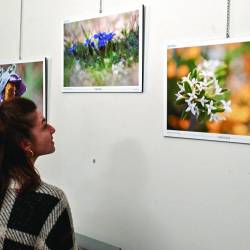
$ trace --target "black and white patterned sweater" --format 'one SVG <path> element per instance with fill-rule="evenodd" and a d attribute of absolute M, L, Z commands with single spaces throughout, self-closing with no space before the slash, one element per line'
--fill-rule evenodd
<path fill-rule="evenodd" d="M 8 188 L 3 201 L 0 212 L 0 250 L 65 250 L 76 249 L 72 219 L 69 205 L 68 204 L 67 199 L 63 191 L 51 185 L 42 182 L 41 186 L 36 191 L 18 195 L 17 189 L 12 185 Z"/>

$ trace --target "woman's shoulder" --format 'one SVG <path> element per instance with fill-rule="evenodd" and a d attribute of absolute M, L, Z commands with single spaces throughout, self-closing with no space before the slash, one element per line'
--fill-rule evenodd
<path fill-rule="evenodd" d="M 49 184 L 45 182 L 42 182 L 38 189 L 37 188 L 36 192 L 39 193 L 51 196 L 60 200 L 67 200 L 66 196 L 63 190 L 53 185 Z"/>

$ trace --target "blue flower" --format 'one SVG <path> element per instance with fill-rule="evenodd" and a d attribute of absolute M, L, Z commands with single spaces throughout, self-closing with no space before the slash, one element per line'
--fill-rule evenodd
<path fill-rule="evenodd" d="M 106 40 L 111 41 L 115 35 L 115 33 L 111 32 L 110 33 L 106 35 Z"/>
<path fill-rule="evenodd" d="M 106 41 L 104 40 L 99 40 L 98 43 L 98 48 L 102 48 L 105 47 L 106 43 Z"/>
<path fill-rule="evenodd" d="M 98 48 L 102 48 L 105 47 L 108 42 L 112 41 L 112 40 L 115 35 L 115 33 L 113 32 L 108 33 L 104 32 L 101 32 L 94 34 L 93 38 L 97 40 L 98 46 Z"/>
<path fill-rule="evenodd" d="M 73 55 L 75 53 L 77 45 L 76 45 L 74 42 L 68 50 L 69 53 Z"/>
<path fill-rule="evenodd" d="M 90 42 L 91 44 L 91 39 L 86 39 L 85 43 L 82 44 L 86 47 L 89 46 Z"/>
<path fill-rule="evenodd" d="M 95 33 L 93 37 L 96 39 L 100 38 L 99 37 L 99 34 L 101 33 L 96 33 L 96 35 Z"/>
<path fill-rule="evenodd" d="M 88 39 L 86 39 L 85 43 L 82 44 L 86 47 L 92 46 L 90 47 L 95 47 L 95 43 L 91 40 L 92 38 Z"/>

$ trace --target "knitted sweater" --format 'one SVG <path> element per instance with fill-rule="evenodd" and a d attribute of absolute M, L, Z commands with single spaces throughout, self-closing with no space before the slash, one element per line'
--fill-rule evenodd
<path fill-rule="evenodd" d="M 20 195 L 18 195 L 17 191 L 14 187 L 9 187 L 6 192 L 0 211 L 0 250 L 65 250 L 76 249 L 71 213 L 66 197 L 62 190 L 48 184 L 42 182 L 41 186 L 36 191 L 30 192 Z"/>

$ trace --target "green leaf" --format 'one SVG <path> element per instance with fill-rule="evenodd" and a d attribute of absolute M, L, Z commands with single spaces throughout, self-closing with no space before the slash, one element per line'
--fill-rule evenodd
<path fill-rule="evenodd" d="M 197 68 L 194 68 L 191 74 L 192 78 L 197 78 L 198 74 Z"/>
<path fill-rule="evenodd" d="M 226 98 L 225 99 L 225 94 L 220 94 L 222 95 L 217 95 L 213 97 L 213 100 L 217 102 L 222 101 L 220 100 L 225 100 Z"/>
<path fill-rule="evenodd" d="M 199 123 L 200 122 L 204 121 L 206 114 L 205 112 L 201 112 L 198 118 Z"/>
<path fill-rule="evenodd" d="M 213 100 L 214 102 L 214 98 L 206 94 L 204 95 L 207 100 L 209 101 Z"/>
<path fill-rule="evenodd" d="M 177 99 L 176 104 L 179 105 L 185 104 L 185 99 L 183 98 L 183 99 L 178 100 Z"/>
<path fill-rule="evenodd" d="M 192 90 L 188 82 L 184 82 L 184 88 L 187 93 L 193 92 L 192 91 Z"/>
<path fill-rule="evenodd" d="M 83 33 L 87 40 L 89 37 L 87 33 L 81 24 L 81 28 Z"/>
<path fill-rule="evenodd" d="M 204 122 L 203 123 L 209 119 L 209 117 L 206 112 L 201 112 L 198 118 L 199 123 L 200 122 Z"/>
<path fill-rule="evenodd" d="M 221 93 L 229 92 L 229 90 L 224 88 L 224 89 L 221 90 Z"/>
<path fill-rule="evenodd" d="M 199 110 L 203 108 L 202 104 L 199 102 L 198 101 L 197 106 L 199 109 Z"/>
<path fill-rule="evenodd" d="M 217 108 L 214 110 L 212 110 L 212 113 L 224 112 L 226 110 L 222 108 Z"/>
<path fill-rule="evenodd" d="M 205 90 L 202 90 L 198 96 L 198 98 L 200 98 L 204 96 L 205 92 Z"/>
<path fill-rule="evenodd" d="M 182 120 L 186 119 L 188 114 L 187 113 L 184 109 L 181 114 L 181 118 Z"/>

